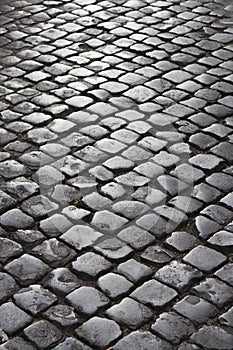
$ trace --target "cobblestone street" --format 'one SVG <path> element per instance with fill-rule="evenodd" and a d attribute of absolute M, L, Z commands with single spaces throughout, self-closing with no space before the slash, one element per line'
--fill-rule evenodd
<path fill-rule="evenodd" d="M 205 350 L 233 350 L 233 91 L 233 0 L 24 0 L 14 1 L 0 0 L 0 255 L 0 350 Z"/>

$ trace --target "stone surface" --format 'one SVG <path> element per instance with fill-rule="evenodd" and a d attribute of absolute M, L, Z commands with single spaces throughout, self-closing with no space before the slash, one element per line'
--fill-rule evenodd
<path fill-rule="evenodd" d="M 133 329 L 137 328 L 142 324 L 146 322 L 151 318 L 152 314 L 152 313 L 149 308 L 129 298 L 125 298 L 118 304 L 113 306 L 109 309 L 106 311 L 106 315 L 117 322 L 118 323 L 126 326 Z"/>
<path fill-rule="evenodd" d="M 92 345 L 97 346 L 101 348 L 105 348 L 120 337 L 121 333 L 120 327 L 114 321 L 101 318 L 97 317 L 93 317 L 93 318 L 83 324 L 83 325 L 76 329 L 76 334 L 81 338 L 85 338 L 91 346 Z"/>
<path fill-rule="evenodd" d="M 32 318 L 27 314 L 11 302 L 8 302 L 0 306 L 1 318 L 0 323 L 1 329 L 7 333 L 9 335 L 11 335 L 17 331 L 21 330 L 23 328 L 28 324 L 31 322 Z"/>
<path fill-rule="evenodd" d="M 108 304 L 109 300 L 105 295 L 98 291 L 94 288 L 90 287 L 82 287 L 67 295 L 66 298 L 78 312 L 83 313 L 90 316 L 96 313 L 98 309 L 102 308 Z"/>
<path fill-rule="evenodd" d="M 11 314 L 0 319 L 11 331 L 0 330 L 0 348 L 12 350 L 57 349 L 97 349 L 194 350 L 232 347 L 232 300 L 233 166 L 233 98 L 233 55 L 232 42 L 233 8 L 230 0 L 221 1 L 195 0 L 181 1 L 123 0 L 105 1 L 83 0 L 27 0 L 21 1 L 1 0 L 0 9 L 0 262 L 0 301 L 5 313 L 10 302 Z M 24 324 L 24 316 L 32 318 Z M 81 335 L 74 330 L 82 327 Z"/>
<path fill-rule="evenodd" d="M 177 296 L 177 294 L 175 290 L 157 281 L 153 280 L 152 280 L 148 282 L 145 282 L 142 286 L 138 288 L 131 294 L 132 298 L 134 298 L 140 302 L 153 307 L 162 307 L 169 303 L 172 300 Z"/>

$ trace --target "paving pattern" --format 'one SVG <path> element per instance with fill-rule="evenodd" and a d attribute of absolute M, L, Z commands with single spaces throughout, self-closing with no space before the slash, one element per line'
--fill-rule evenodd
<path fill-rule="evenodd" d="M 24 0 L 0 2 L 0 148 L 0 349 L 11 350 L 53 349 L 58 350 L 132 350 L 233 350 L 233 344 L 233 132 L 233 6 L 230 0 L 110 0 Z"/>

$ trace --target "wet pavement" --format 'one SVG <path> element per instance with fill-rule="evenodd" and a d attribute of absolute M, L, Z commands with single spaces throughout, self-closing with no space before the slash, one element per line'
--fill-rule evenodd
<path fill-rule="evenodd" d="M 58 350 L 80 349 L 121 350 L 233 350 L 233 166 L 233 6 L 230 1 L 182 0 L 157 1 L 149 0 L 110 1 L 84 0 L 23 0 L 19 1 L 1 1 L 0 10 L 0 231 L 0 349 L 11 350 L 53 349 Z"/>

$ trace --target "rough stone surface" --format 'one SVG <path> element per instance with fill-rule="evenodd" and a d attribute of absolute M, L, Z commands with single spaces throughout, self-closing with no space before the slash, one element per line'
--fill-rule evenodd
<path fill-rule="evenodd" d="M 0 299 L 0 349 L 17 350 L 51 349 L 108 350 L 112 349 L 169 350 L 232 349 L 232 324 L 233 169 L 233 63 L 233 8 L 231 0 L 176 0 L 158 1 L 148 0 L 106 1 L 84 0 L 0 0 Z"/>

